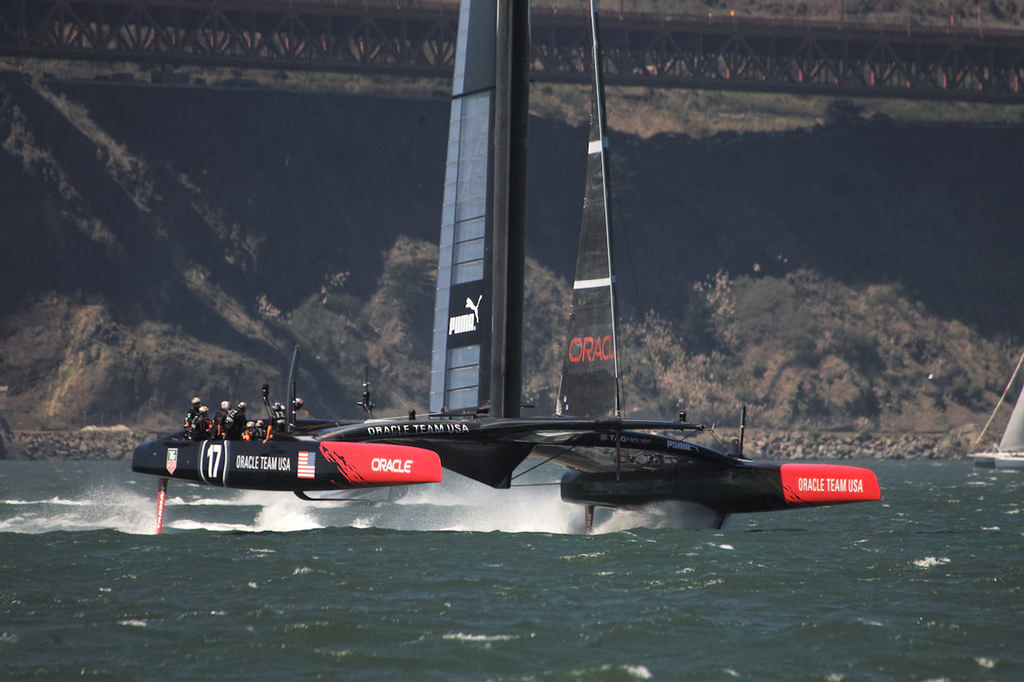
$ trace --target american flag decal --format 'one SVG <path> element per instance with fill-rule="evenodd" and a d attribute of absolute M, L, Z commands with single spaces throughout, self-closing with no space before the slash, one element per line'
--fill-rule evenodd
<path fill-rule="evenodd" d="M 315 478 L 316 452 L 310 452 L 300 451 L 298 455 L 297 478 L 311 479 Z"/>

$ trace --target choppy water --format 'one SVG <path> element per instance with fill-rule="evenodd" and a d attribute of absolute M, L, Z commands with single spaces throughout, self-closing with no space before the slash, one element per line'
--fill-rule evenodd
<path fill-rule="evenodd" d="M 113 679 L 582 680 L 1024 680 L 1024 572 L 1022 562 L 1024 476 L 1014 472 L 974 471 L 968 463 L 872 462 L 884 490 L 882 503 L 735 517 L 722 532 L 630 527 L 639 517 L 604 517 L 596 535 L 580 535 L 581 509 L 558 502 L 557 488 L 532 487 L 498 492 L 463 480 L 413 490 L 398 502 L 316 506 L 282 493 L 240 492 L 171 484 L 164 536 L 153 536 L 155 480 L 131 475 L 127 463 L 0 462 L 0 679 Z"/>

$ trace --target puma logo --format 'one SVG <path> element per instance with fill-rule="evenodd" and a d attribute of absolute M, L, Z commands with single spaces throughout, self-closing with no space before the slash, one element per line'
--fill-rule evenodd
<path fill-rule="evenodd" d="M 479 323 L 479 309 L 484 295 L 480 295 L 475 302 L 469 296 L 465 300 L 465 306 L 470 312 L 454 316 L 449 318 L 449 325 L 448 334 L 452 335 L 470 332 L 475 332 Z"/>
<path fill-rule="evenodd" d="M 465 307 L 471 310 L 474 316 L 475 322 L 479 323 L 479 306 L 482 299 L 482 295 L 480 295 L 477 300 L 475 304 L 469 297 L 466 298 Z"/>

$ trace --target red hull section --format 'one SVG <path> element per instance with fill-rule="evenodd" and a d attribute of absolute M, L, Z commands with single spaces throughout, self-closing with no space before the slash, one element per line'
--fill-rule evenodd
<path fill-rule="evenodd" d="M 320 451 L 327 460 L 334 463 L 349 482 L 358 486 L 381 486 L 436 482 L 442 481 L 442 469 L 439 457 L 434 452 L 416 447 L 393 444 L 325 441 L 320 444 Z"/>
<path fill-rule="evenodd" d="M 875 501 L 880 499 L 880 488 L 875 474 L 867 469 L 844 465 L 788 463 L 782 465 L 780 470 L 784 496 L 789 504 L 801 506 L 813 506 L 865 501 Z"/>

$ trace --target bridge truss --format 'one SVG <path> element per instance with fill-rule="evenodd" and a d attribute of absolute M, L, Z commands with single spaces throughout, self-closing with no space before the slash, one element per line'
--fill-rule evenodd
<path fill-rule="evenodd" d="M 195 65 L 374 73 L 447 78 L 451 76 L 458 19 L 457 3 L 444 0 L 6 0 L 0 4 L 0 55 L 40 58 L 85 59 L 165 65 Z M 753 90 L 856 96 L 884 96 L 1024 103 L 1024 32 L 957 28 L 864 25 L 845 22 L 798 22 L 724 16 L 677 16 L 605 11 L 602 27 L 607 81 L 614 84 L 688 88 Z M 585 80 L 586 22 L 581 11 L 536 7 L 533 12 L 533 78 L 539 81 L 581 82 Z"/>

